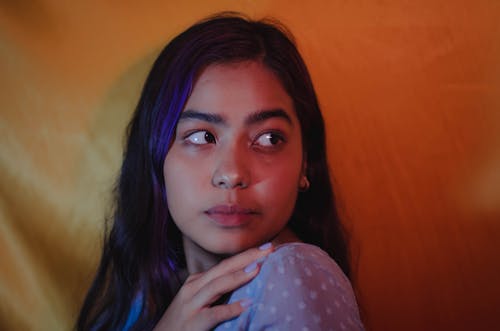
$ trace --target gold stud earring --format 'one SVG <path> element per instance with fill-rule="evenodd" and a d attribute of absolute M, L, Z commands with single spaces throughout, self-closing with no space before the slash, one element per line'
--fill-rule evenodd
<path fill-rule="evenodd" d="M 300 192 L 304 192 L 308 190 L 310 186 L 310 183 L 307 177 L 305 175 L 301 178 L 300 182 L 299 189 Z"/>

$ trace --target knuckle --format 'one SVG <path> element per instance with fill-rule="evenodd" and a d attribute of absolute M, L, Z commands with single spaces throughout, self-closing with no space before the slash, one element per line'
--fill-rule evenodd
<path fill-rule="evenodd" d="M 225 293 L 231 291 L 240 286 L 247 281 L 249 274 L 242 271 L 235 271 L 237 272 L 232 272 L 223 276 L 213 280 L 205 286 L 210 289 L 215 294 L 220 295 Z"/>
<path fill-rule="evenodd" d="M 238 266 L 245 265 L 255 260 L 260 257 L 259 251 L 256 249 L 250 249 L 246 251 L 241 253 L 221 262 L 222 263 L 227 263 L 223 266 L 227 266 L 230 267 L 231 265 Z"/>
<path fill-rule="evenodd" d="M 187 278 L 185 282 L 186 283 L 191 283 L 201 277 L 202 273 L 192 273 L 194 274 L 190 274 Z"/>
<path fill-rule="evenodd" d="M 216 316 L 215 315 L 213 311 L 213 308 L 206 308 L 201 311 L 200 311 L 198 315 L 198 319 L 204 324 L 212 325 L 217 324 Z"/>
<path fill-rule="evenodd" d="M 193 284 L 189 283 L 183 285 L 178 292 L 178 295 L 181 301 L 184 302 L 189 301 L 192 296 L 194 291 L 194 287 Z"/>
<path fill-rule="evenodd" d="M 240 271 L 233 273 L 230 275 L 229 276 L 229 281 L 233 284 L 238 284 L 246 280 L 247 276 L 251 275 L 250 274 L 243 271 Z"/>
<path fill-rule="evenodd" d="M 247 251 L 248 257 L 252 260 L 254 260 L 258 258 L 267 254 L 268 254 L 266 251 L 262 251 L 257 248 L 252 248 Z"/>
<path fill-rule="evenodd" d="M 226 259 L 220 262 L 219 264 L 220 268 L 224 270 L 225 269 L 229 268 L 230 267 L 232 263 L 232 259 L 230 258 L 231 259 Z"/>
<path fill-rule="evenodd" d="M 183 285 L 180 290 L 180 293 L 188 293 L 192 292 L 194 285 L 191 283 L 187 283 Z"/>
<path fill-rule="evenodd" d="M 224 285 L 224 281 L 221 281 L 221 278 L 220 278 L 209 281 L 204 287 L 203 290 L 208 293 L 210 297 L 215 295 L 219 295 L 223 291 Z"/>
<path fill-rule="evenodd" d="M 224 314 L 225 310 L 223 306 L 217 306 L 209 310 L 208 317 L 208 318 L 212 324 L 213 322 L 214 324 L 222 321 L 226 319 L 226 314 Z"/>
<path fill-rule="evenodd" d="M 240 304 L 236 303 L 232 303 L 234 304 L 228 305 L 228 312 L 231 316 L 235 316 L 241 313 L 241 308 Z"/>

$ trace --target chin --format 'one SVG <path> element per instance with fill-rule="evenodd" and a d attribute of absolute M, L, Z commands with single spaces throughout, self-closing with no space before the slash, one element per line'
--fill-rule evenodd
<path fill-rule="evenodd" d="M 243 240 L 233 239 L 235 240 L 227 239 L 222 239 L 216 242 L 207 243 L 207 245 L 201 245 L 204 249 L 212 253 L 220 255 L 232 255 L 237 254 L 245 250 L 259 245 L 261 243 L 255 239 L 255 241 Z"/>

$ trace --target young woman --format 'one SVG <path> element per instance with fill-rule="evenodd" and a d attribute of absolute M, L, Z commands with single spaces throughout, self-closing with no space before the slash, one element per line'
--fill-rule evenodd
<path fill-rule="evenodd" d="M 112 228 L 106 239 L 98 272 L 81 310 L 77 326 L 78 330 L 236 330 L 363 330 L 350 282 L 347 248 L 335 207 L 326 159 L 324 124 L 310 77 L 290 34 L 277 22 L 249 20 L 239 15 L 226 13 L 199 22 L 172 40 L 159 55 L 146 81 L 137 109 L 128 129 L 128 140 L 116 194 L 116 206 Z"/>

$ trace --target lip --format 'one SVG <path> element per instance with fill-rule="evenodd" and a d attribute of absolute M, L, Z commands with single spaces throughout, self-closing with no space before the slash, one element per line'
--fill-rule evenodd
<path fill-rule="evenodd" d="M 237 205 L 217 205 L 203 212 L 218 226 L 231 228 L 232 227 L 240 227 L 245 225 L 249 223 L 255 216 L 261 214 L 256 210 L 251 208 L 247 208 Z"/>

